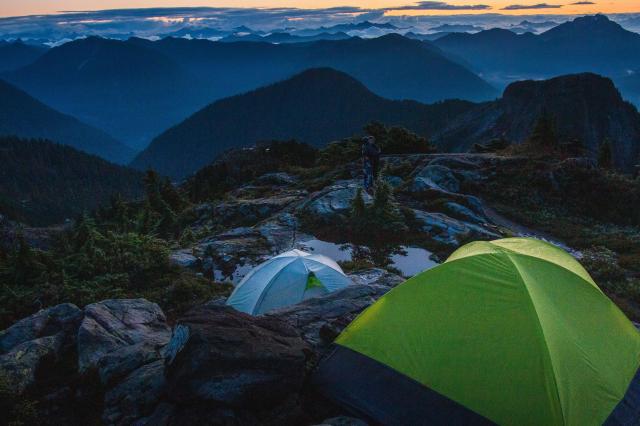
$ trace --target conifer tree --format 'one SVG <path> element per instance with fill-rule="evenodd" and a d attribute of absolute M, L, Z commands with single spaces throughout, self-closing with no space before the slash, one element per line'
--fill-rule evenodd
<path fill-rule="evenodd" d="M 530 135 L 528 141 L 529 145 L 537 149 L 545 150 L 545 151 L 558 149 L 558 139 L 555 130 L 552 118 L 544 111 L 538 118 Z"/>
<path fill-rule="evenodd" d="M 610 139 L 606 138 L 599 146 L 597 159 L 598 167 L 605 169 L 612 169 L 613 167 L 612 145 Z"/>

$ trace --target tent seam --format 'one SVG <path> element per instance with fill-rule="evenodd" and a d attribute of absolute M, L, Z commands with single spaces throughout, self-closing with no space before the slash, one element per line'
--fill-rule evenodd
<path fill-rule="evenodd" d="M 530 308 L 533 312 L 537 321 L 536 322 L 542 342 L 545 348 L 549 363 L 553 372 L 553 381 L 555 392 L 557 398 L 561 416 L 562 416 L 563 424 L 567 424 L 561 398 L 560 397 L 557 378 L 557 374 L 553 360 L 541 321 L 537 311 L 536 306 L 530 293 L 529 288 L 525 280 L 521 275 L 521 271 L 519 267 L 512 257 L 512 254 L 520 255 L 517 253 L 513 252 L 511 253 L 504 253 L 506 257 L 516 270 L 518 278 L 524 287 L 527 298 L 530 303 Z"/>
<path fill-rule="evenodd" d="M 252 310 L 252 315 L 256 315 L 256 311 L 257 307 L 261 304 L 270 288 L 276 280 L 284 270 L 285 268 L 300 258 L 294 258 L 293 260 L 285 265 L 275 274 L 267 285 L 261 293 Z"/>
<path fill-rule="evenodd" d="M 459 257 L 451 261 L 452 262 L 475 256 L 480 256 L 486 254 L 499 253 L 503 253 L 507 255 L 513 254 L 515 255 L 528 257 L 539 260 L 545 261 L 553 264 L 577 276 L 590 285 L 596 287 L 603 295 L 604 293 L 594 280 L 590 281 L 586 280 L 575 272 L 564 266 L 559 264 L 554 261 L 540 257 L 532 255 L 519 252 L 506 247 L 495 245 L 491 245 L 499 250 L 493 252 L 489 252 L 477 254 L 471 254 Z M 550 243 L 542 241 L 545 243 L 552 246 L 558 249 L 558 247 Z M 449 263 L 448 259 L 442 263 Z M 588 273 L 589 272 L 585 270 Z"/>

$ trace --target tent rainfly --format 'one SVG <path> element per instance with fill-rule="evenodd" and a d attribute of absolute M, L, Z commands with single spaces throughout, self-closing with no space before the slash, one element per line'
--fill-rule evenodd
<path fill-rule="evenodd" d="M 348 286 L 351 282 L 337 263 L 325 256 L 312 254 L 299 250 L 294 249 L 274 257 L 262 263 L 249 272 L 237 286 L 226 303 L 239 311 L 254 315 L 258 315 L 273 309 L 293 305 L 309 298 L 329 293 Z"/>
<path fill-rule="evenodd" d="M 528 238 L 513 238 L 465 245 L 452 254 L 445 263 L 416 276 L 390 291 L 357 317 L 338 337 L 329 355 L 321 363 L 313 379 L 320 391 L 353 412 L 385 425 L 458 425 L 481 424 L 519 425 L 640 425 L 640 332 L 600 289 L 585 270 L 572 256 L 551 244 Z"/>

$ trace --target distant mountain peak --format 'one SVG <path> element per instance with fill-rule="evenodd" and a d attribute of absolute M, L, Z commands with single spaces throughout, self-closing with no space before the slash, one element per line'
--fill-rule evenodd
<path fill-rule="evenodd" d="M 635 34 L 626 30 L 619 24 L 611 20 L 605 14 L 598 14 L 594 15 L 589 15 L 578 17 L 571 21 L 566 22 L 550 29 L 541 35 L 546 37 L 554 35 L 563 34 L 581 35 L 592 36 L 596 34 Z"/>
<path fill-rule="evenodd" d="M 530 96 L 536 96 L 546 99 L 550 99 L 556 93 L 561 93 L 565 96 L 574 99 L 581 97 L 587 97 L 596 96 L 600 99 L 607 99 L 608 103 L 612 104 L 623 103 L 624 101 L 611 79 L 594 73 L 587 72 L 583 73 L 564 75 L 541 81 L 533 80 L 527 80 L 515 82 L 508 85 L 503 94 L 503 101 L 510 102 L 516 99 L 520 102 L 526 102 Z"/>
<path fill-rule="evenodd" d="M 528 80 L 515 82 L 506 87 L 502 99 L 488 106 L 481 106 L 472 114 L 460 117 L 454 125 L 442 132 L 439 141 L 444 148 L 459 150 L 466 150 L 474 143 L 483 143 L 495 138 L 503 137 L 513 143 L 521 143 L 527 140 L 537 119 L 542 114 L 547 114 L 553 118 L 555 130 L 562 141 L 579 140 L 590 155 L 595 156 L 599 146 L 605 139 L 609 139 L 613 145 L 614 161 L 620 169 L 629 170 L 640 153 L 640 147 L 637 143 L 640 137 L 640 115 L 632 105 L 624 101 L 619 92 L 610 79 L 593 73 L 580 73 L 560 76 L 546 80 Z"/>
<path fill-rule="evenodd" d="M 210 162 L 219 154 L 228 149 L 254 145 L 262 141 L 294 139 L 319 146 L 360 132 L 364 125 L 372 121 L 383 121 L 388 124 L 401 125 L 425 135 L 427 128 L 448 119 L 450 112 L 468 108 L 473 104 L 461 101 L 442 102 L 445 107 L 426 105 L 410 101 L 396 101 L 385 99 L 371 92 L 367 87 L 347 73 L 326 67 L 307 69 L 286 80 L 242 94 L 216 101 L 157 137 L 131 164 L 141 170 L 152 168 L 164 174 L 178 178 L 184 177 Z"/>

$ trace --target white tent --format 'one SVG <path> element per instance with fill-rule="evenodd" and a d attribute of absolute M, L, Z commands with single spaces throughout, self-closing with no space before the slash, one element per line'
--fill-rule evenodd
<path fill-rule="evenodd" d="M 328 293 L 348 286 L 351 282 L 337 263 L 325 256 L 312 254 L 299 250 L 292 250 L 274 257 L 262 263 L 249 272 L 237 286 L 226 303 L 237 310 L 253 315 L 258 315 L 273 309 L 298 303 L 309 298 Z"/>

